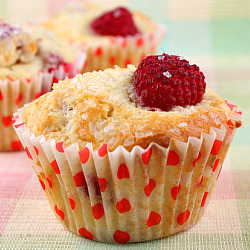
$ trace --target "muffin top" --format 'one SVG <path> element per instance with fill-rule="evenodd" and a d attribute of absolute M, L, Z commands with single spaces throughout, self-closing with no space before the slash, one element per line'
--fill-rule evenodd
<path fill-rule="evenodd" d="M 73 62 L 75 60 L 76 54 L 75 50 L 69 47 L 65 42 L 59 41 L 51 31 L 35 24 L 22 27 L 12 25 L 0 20 L 0 79 L 12 78 L 14 79 L 26 78 L 36 74 L 43 70 L 44 71 L 50 71 L 56 68 L 60 65 Z"/>
<path fill-rule="evenodd" d="M 12 26 L 2 20 L 0 20 L 0 66 L 4 67 L 5 66 L 10 66 L 14 64 L 18 61 L 22 62 L 23 63 L 32 61 L 37 51 L 37 47 L 35 42 L 32 38 L 28 33 L 23 31 L 20 27 L 16 26 Z"/>
<path fill-rule="evenodd" d="M 156 25 L 151 19 L 138 12 L 131 12 L 123 7 L 119 7 L 113 10 L 106 10 L 97 6 L 86 4 L 82 5 L 78 5 L 72 8 L 69 8 L 64 10 L 48 20 L 49 21 L 42 23 L 45 27 L 50 29 L 57 34 L 60 38 L 75 42 L 82 42 L 93 41 L 103 39 L 103 40 L 108 39 L 112 36 L 132 36 L 140 33 L 144 33 L 146 34 L 155 31 Z"/>
<path fill-rule="evenodd" d="M 219 127 L 223 124 L 227 124 L 231 112 L 224 100 L 207 88 L 202 98 L 202 100 L 194 105 L 187 105 L 184 107 L 176 105 L 166 112 L 159 109 L 150 109 L 139 104 L 136 100 L 136 89 L 133 83 L 136 68 L 132 65 L 126 68 L 107 69 L 103 71 L 96 71 L 79 75 L 72 79 L 67 79 L 56 84 L 53 91 L 44 95 L 27 106 L 24 111 L 23 118 L 29 129 L 37 136 L 44 135 L 46 139 L 53 139 L 57 142 L 63 141 L 66 147 L 76 142 L 82 150 L 88 142 L 92 142 L 94 150 L 107 143 L 109 151 L 114 151 L 120 144 L 130 151 L 136 145 L 146 148 L 152 141 L 162 146 L 167 147 L 171 137 L 187 142 L 189 136 L 200 138 L 202 133 L 208 133 L 211 127 Z"/>

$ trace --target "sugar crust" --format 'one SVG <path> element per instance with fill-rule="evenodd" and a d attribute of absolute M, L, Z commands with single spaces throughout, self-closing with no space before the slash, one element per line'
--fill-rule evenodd
<path fill-rule="evenodd" d="M 125 147 L 129 152 L 136 145 L 147 148 L 150 143 L 154 142 L 164 147 L 168 147 L 170 138 L 175 138 L 184 142 L 187 142 L 189 136 L 200 138 L 202 133 L 209 133 L 211 127 L 219 128 L 223 124 L 228 122 L 231 111 L 228 107 L 223 99 L 207 88 L 203 100 L 194 106 L 182 107 L 175 107 L 170 112 L 152 111 L 146 110 L 136 106 L 133 100 L 132 77 L 135 70 L 134 65 L 126 68 L 107 69 L 103 71 L 99 71 L 89 72 L 82 75 L 78 75 L 72 79 L 67 79 L 54 85 L 54 90 L 42 96 L 27 106 L 24 111 L 23 119 L 32 132 L 37 136 L 44 135 L 46 139 L 53 139 L 57 142 L 63 141 L 66 147 L 76 142 L 82 150 L 90 141 L 93 145 L 94 150 L 102 146 L 102 144 L 107 143 L 109 151 L 113 151 L 120 145 Z"/>

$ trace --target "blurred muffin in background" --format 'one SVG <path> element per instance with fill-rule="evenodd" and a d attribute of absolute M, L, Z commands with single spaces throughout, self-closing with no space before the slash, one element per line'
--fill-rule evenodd
<path fill-rule="evenodd" d="M 18 139 L 12 126 L 12 115 L 18 108 L 31 101 L 37 98 L 41 95 L 51 90 L 53 83 L 66 77 L 72 77 L 81 70 L 85 57 L 83 53 L 79 53 L 63 41 L 59 41 L 51 31 L 38 25 L 29 25 L 22 27 L 15 25 L 11 25 L 0 19 L 0 151 L 15 150 L 19 150 L 23 147 Z"/>
<path fill-rule="evenodd" d="M 123 7 L 118 7 L 111 10 L 106 10 L 102 8 L 88 4 L 76 5 L 67 8 L 43 23 L 44 26 L 55 32 L 60 39 L 66 40 L 71 44 L 79 48 L 87 53 L 87 60 L 83 72 L 108 68 L 117 65 L 121 67 L 126 67 L 129 63 L 137 66 L 142 59 L 147 55 L 156 53 L 157 50 L 165 34 L 166 30 L 163 25 L 155 22 L 146 16 L 135 11 L 131 11 Z"/>

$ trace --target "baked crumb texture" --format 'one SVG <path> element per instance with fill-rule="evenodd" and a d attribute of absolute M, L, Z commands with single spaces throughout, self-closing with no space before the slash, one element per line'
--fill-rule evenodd
<path fill-rule="evenodd" d="M 219 97 L 208 90 L 202 102 L 193 107 L 177 108 L 169 112 L 151 112 L 134 106 L 130 82 L 134 69 L 129 68 L 90 73 L 59 83 L 52 92 L 40 98 L 17 112 L 14 126 L 28 156 L 32 162 L 32 166 L 57 218 L 68 230 L 91 240 L 118 243 L 145 241 L 164 237 L 187 229 L 196 224 L 206 207 L 220 173 L 223 162 L 236 129 L 241 125 L 240 112 L 236 106 L 225 102 Z"/>
<path fill-rule="evenodd" d="M 87 60 L 83 69 L 83 72 L 85 72 L 113 67 L 117 65 L 121 67 L 125 67 L 129 64 L 138 65 L 141 60 L 150 54 L 155 54 L 166 32 L 166 28 L 162 24 L 156 23 L 154 21 L 140 13 L 132 11 L 134 22 L 140 33 L 134 36 L 128 36 L 124 37 L 118 36 L 103 36 L 95 35 L 93 31 L 90 28 L 90 23 L 96 18 L 106 11 L 108 11 L 95 6 L 90 6 L 86 4 L 62 11 L 42 24 L 42 25 L 56 33 L 59 38 L 67 41 L 80 49 L 84 50 L 87 54 Z"/>

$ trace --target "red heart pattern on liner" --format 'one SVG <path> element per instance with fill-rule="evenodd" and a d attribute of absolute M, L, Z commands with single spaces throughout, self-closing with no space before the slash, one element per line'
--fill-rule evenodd
<path fill-rule="evenodd" d="M 56 174 L 60 174 L 60 170 L 56 160 L 55 160 L 51 162 L 51 165 L 55 173 Z"/>
<path fill-rule="evenodd" d="M 59 152 L 63 153 L 64 151 L 64 143 L 62 142 L 58 142 L 60 143 L 56 143 L 56 150 Z"/>
<path fill-rule="evenodd" d="M 104 216 L 104 210 L 103 205 L 98 203 L 99 204 L 94 205 L 92 208 L 92 212 L 95 219 L 97 220 Z"/>
<path fill-rule="evenodd" d="M 152 148 L 150 147 L 147 151 L 142 154 L 142 160 L 145 165 L 148 165 L 151 157 L 152 152 Z"/>
<path fill-rule="evenodd" d="M 197 162 L 201 157 L 201 153 L 200 151 L 197 157 L 197 158 L 194 159 L 193 163 L 193 167 L 195 167 Z"/>
<path fill-rule="evenodd" d="M 116 231 L 115 232 L 113 236 L 114 241 L 118 243 L 125 243 L 129 242 L 130 238 L 130 237 L 129 233 L 118 230 Z"/>
<path fill-rule="evenodd" d="M 12 121 L 12 117 L 10 116 L 6 116 L 2 117 L 2 122 L 4 126 L 5 127 L 9 127 L 11 125 Z"/>
<path fill-rule="evenodd" d="M 177 196 L 181 188 L 181 187 L 180 183 L 178 186 L 172 188 L 171 191 L 171 195 L 174 200 L 178 199 L 177 198 Z"/>
<path fill-rule="evenodd" d="M 117 175 L 118 179 L 128 179 L 130 178 L 130 174 L 127 166 L 125 166 L 127 165 L 123 163 L 121 164 L 120 164 L 118 168 Z"/>
<path fill-rule="evenodd" d="M 147 226 L 149 227 L 160 224 L 161 220 L 161 215 L 159 213 L 152 211 L 149 216 L 148 220 L 147 221 Z"/>
<path fill-rule="evenodd" d="M 75 208 L 75 201 L 73 199 L 69 198 L 70 205 L 72 210 L 76 209 Z"/>
<path fill-rule="evenodd" d="M 46 188 L 44 183 L 43 180 L 39 179 L 39 181 L 41 185 L 43 190 L 47 189 Z"/>
<path fill-rule="evenodd" d="M 20 141 L 18 140 L 14 141 L 12 141 L 11 144 L 11 149 L 14 150 L 21 150 L 22 149 L 22 145 Z"/>
<path fill-rule="evenodd" d="M 222 141 L 218 140 L 215 140 L 213 146 L 211 150 L 211 154 L 214 155 L 218 155 L 220 149 L 222 144 Z"/>
<path fill-rule="evenodd" d="M 100 191 L 103 192 L 106 190 L 107 184 L 107 180 L 104 178 L 98 178 L 99 188 L 100 186 Z"/>
<path fill-rule="evenodd" d="M 57 215 L 60 216 L 61 220 L 64 220 L 64 212 L 57 207 L 57 206 L 56 204 L 54 208 Z"/>
<path fill-rule="evenodd" d="M 117 202 L 116 205 L 116 209 L 117 209 L 119 213 L 124 213 L 130 211 L 131 207 L 131 205 L 128 199 L 124 198 L 123 199 Z"/>
<path fill-rule="evenodd" d="M 33 160 L 33 159 L 29 150 L 26 146 L 25 149 L 27 155 L 29 159 Z"/>
<path fill-rule="evenodd" d="M 108 152 L 107 149 L 107 144 L 103 144 L 99 149 L 98 151 L 98 155 L 101 157 L 104 157 L 107 153 Z"/>
<path fill-rule="evenodd" d="M 83 171 L 81 171 L 79 172 L 73 176 L 73 177 L 76 187 L 86 186 L 87 185 Z"/>
<path fill-rule="evenodd" d="M 88 162 L 90 154 L 89 149 L 86 147 L 81 151 L 79 153 L 80 160 L 82 164 L 86 164 Z"/>
<path fill-rule="evenodd" d="M 79 235 L 80 235 L 85 238 L 92 240 L 94 239 L 93 234 L 90 232 L 85 228 L 80 228 L 78 231 Z"/>
<path fill-rule="evenodd" d="M 145 193 L 147 197 L 149 197 L 151 193 L 154 189 L 156 185 L 155 180 L 154 179 L 150 179 L 148 184 L 146 187 L 145 185 L 144 192 Z"/>
<path fill-rule="evenodd" d="M 50 178 L 48 177 L 46 177 L 46 179 L 48 183 L 50 188 L 52 188 L 52 182 Z"/>
<path fill-rule="evenodd" d="M 186 210 L 186 211 L 178 215 L 177 219 L 177 223 L 180 225 L 182 225 L 188 220 L 190 215 L 190 211 L 188 210 Z"/>
<path fill-rule="evenodd" d="M 167 163 L 167 165 L 171 165 L 174 166 L 178 165 L 180 161 L 179 156 L 175 151 L 171 150 L 170 150 L 168 154 Z"/>

